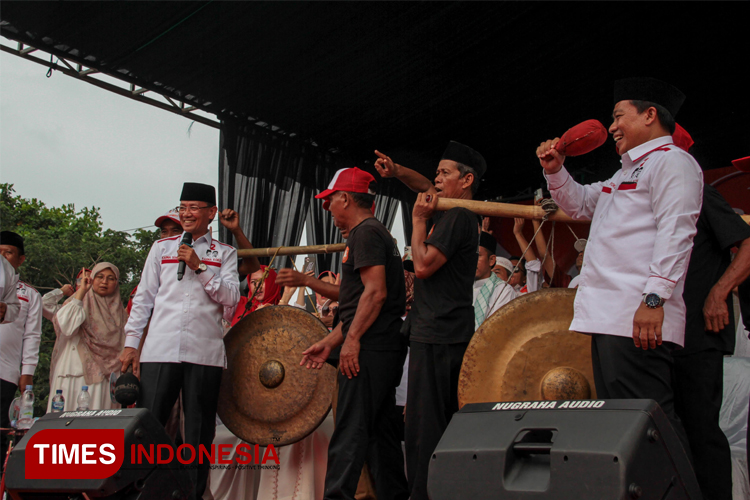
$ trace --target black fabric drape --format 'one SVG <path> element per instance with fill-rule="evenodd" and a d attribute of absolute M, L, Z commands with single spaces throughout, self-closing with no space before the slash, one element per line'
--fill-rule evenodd
<path fill-rule="evenodd" d="M 329 213 L 322 208 L 322 201 L 315 199 L 314 195 L 326 189 L 337 169 L 351 166 L 351 162 L 342 157 L 327 153 L 320 148 L 273 132 L 252 124 L 238 124 L 233 118 L 221 122 L 219 170 L 219 190 L 220 208 L 232 208 L 238 212 L 242 229 L 255 247 L 295 246 L 300 244 L 303 229 L 306 228 L 308 245 L 341 243 L 343 240 Z M 406 241 L 398 243 L 402 247 L 408 245 L 411 237 L 411 209 L 415 196 L 396 179 L 382 179 L 371 167 L 367 167 L 378 183 L 375 215 L 388 229 L 392 229 L 399 202 L 402 204 Z M 316 255 L 316 271 L 329 270 L 340 273 L 342 253 Z M 220 224 L 220 240 L 236 245 L 231 234 Z M 291 266 L 289 257 L 276 257 L 274 268 Z M 261 262 L 268 264 L 271 258 L 262 258 Z"/>
<path fill-rule="evenodd" d="M 320 149 L 291 138 L 279 135 L 254 125 L 239 125 L 230 119 L 221 123 L 219 189 L 222 208 L 232 208 L 238 212 L 242 229 L 255 247 L 295 246 L 299 244 L 315 187 L 315 177 L 318 172 L 325 172 L 328 158 Z M 222 240 L 237 245 L 228 231 L 221 225 L 219 234 Z M 287 266 L 289 262 L 288 257 L 277 257 L 273 266 L 279 268 Z M 262 262 L 269 263 L 271 258 L 262 258 Z"/>

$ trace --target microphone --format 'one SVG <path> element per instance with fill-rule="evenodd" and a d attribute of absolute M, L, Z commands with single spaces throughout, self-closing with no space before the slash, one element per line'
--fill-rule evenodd
<path fill-rule="evenodd" d="M 120 403 L 124 407 L 128 407 L 137 401 L 140 389 L 140 383 L 137 377 L 132 373 L 133 367 L 129 366 L 127 371 L 118 378 L 115 384 L 114 393 L 115 400 Z"/>
<path fill-rule="evenodd" d="M 193 240 L 191 232 L 186 232 L 183 236 L 180 246 L 185 245 L 191 246 Z M 177 277 L 178 281 L 182 279 L 184 275 L 186 266 L 185 262 L 181 260 L 178 264 Z"/>

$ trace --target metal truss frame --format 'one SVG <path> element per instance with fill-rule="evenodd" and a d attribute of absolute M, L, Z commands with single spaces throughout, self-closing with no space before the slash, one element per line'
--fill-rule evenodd
<path fill-rule="evenodd" d="M 96 68 L 86 66 L 60 56 L 56 53 L 49 53 L 56 58 L 57 62 L 36 57 L 33 53 L 42 50 L 17 41 L 17 50 L 0 43 L 0 51 L 37 63 L 48 68 L 52 71 L 57 71 L 74 78 L 124 97 L 156 107 L 217 129 L 220 129 L 220 122 L 195 113 L 199 111 L 214 115 L 211 111 L 201 109 L 192 104 L 188 104 L 181 100 L 153 90 L 141 87 L 110 74 L 102 73 Z M 128 88 L 121 87 L 94 77 L 96 74 L 105 75 L 123 82 Z M 151 98 L 147 93 L 156 96 Z"/>

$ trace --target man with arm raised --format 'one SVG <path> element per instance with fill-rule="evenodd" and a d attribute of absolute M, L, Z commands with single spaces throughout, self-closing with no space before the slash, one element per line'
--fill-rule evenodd
<path fill-rule="evenodd" d="M 459 373 L 464 353 L 474 332 L 473 286 L 477 266 L 480 226 L 480 219 L 466 208 L 454 208 L 445 212 L 435 212 L 438 197 L 471 199 L 486 168 L 485 160 L 479 153 L 464 145 L 451 140 L 438 165 L 434 184 L 417 172 L 395 163 L 380 151 L 375 166 L 381 176 L 397 178 L 418 193 L 413 212 L 412 253 L 416 277 L 414 288 L 414 303 L 407 320 L 409 330 L 410 354 L 405 422 L 405 438 L 408 480 L 412 500 L 427 500 L 427 477 L 430 458 L 458 405 L 457 390 Z"/>
<path fill-rule="evenodd" d="M 685 305 L 682 294 L 702 199 L 702 175 L 700 167 L 693 157 L 675 145 L 671 135 L 675 129 L 674 117 L 686 97 L 679 90 L 664 82 L 650 78 L 631 78 L 615 82 L 613 122 L 609 129 L 622 160 L 622 168 L 606 181 L 585 185 L 575 182 L 563 165 L 565 158 L 554 147 L 558 139 L 546 141 L 536 151 L 553 199 L 566 213 L 579 220 L 591 220 L 590 235 L 586 246 L 574 307 L 574 319 L 569 329 L 592 335 L 592 360 L 597 396 L 602 399 L 652 399 L 659 403 L 689 453 L 686 434 L 674 408 L 673 371 L 671 351 L 685 345 Z"/>

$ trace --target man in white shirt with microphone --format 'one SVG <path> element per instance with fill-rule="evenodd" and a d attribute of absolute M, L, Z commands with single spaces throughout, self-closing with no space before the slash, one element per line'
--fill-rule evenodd
<path fill-rule="evenodd" d="M 240 299 L 236 249 L 212 238 L 209 225 L 217 213 L 215 189 L 211 186 L 197 183 L 184 183 L 178 211 L 184 232 L 179 236 L 158 240 L 153 246 L 147 258 L 125 331 L 126 335 L 125 347 L 121 356 L 123 373 L 132 364 L 134 373 L 142 382 L 137 406 L 150 409 L 162 425 L 166 423 L 181 389 L 185 419 L 185 444 L 192 445 L 197 454 L 200 443 L 209 449 L 213 440 L 220 382 L 225 362 L 225 355 L 221 323 L 224 307 L 234 307 Z M 202 465 L 196 460 L 188 471 L 195 487 L 191 500 L 201 498 L 205 489 L 210 465 L 205 459 Z M 151 322 L 140 356 L 137 350 L 142 333 L 150 318 Z"/>

